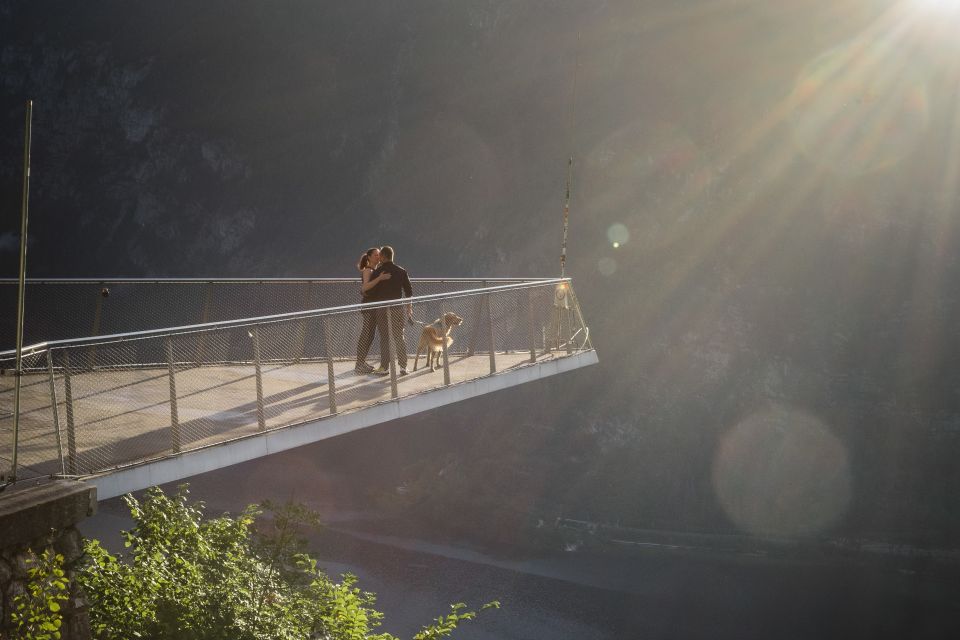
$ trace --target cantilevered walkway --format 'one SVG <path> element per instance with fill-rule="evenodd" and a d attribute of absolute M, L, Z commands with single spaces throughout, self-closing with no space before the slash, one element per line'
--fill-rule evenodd
<path fill-rule="evenodd" d="M 410 300 L 417 325 L 406 325 L 403 336 L 409 363 L 405 377 L 394 365 L 387 376 L 357 375 L 353 369 L 362 313 L 390 313 L 384 304 L 349 304 L 359 289 L 355 280 L 195 280 L 33 280 L 27 288 L 28 322 L 44 335 L 70 338 L 36 343 L 24 349 L 20 420 L 15 470 L 13 466 L 13 352 L 0 354 L 0 473 L 22 479 L 51 476 L 82 477 L 97 485 L 100 499 L 188 477 L 598 362 L 570 279 L 414 280 L 415 293 L 428 292 Z M 459 315 L 464 323 L 452 330 L 453 342 L 435 371 L 425 368 L 423 355 L 413 370 L 421 323 L 432 323 L 448 311 Z M 369 363 L 379 363 L 379 336 L 374 342 Z M 0 296 L 9 295 L 10 282 L 0 282 Z M 126 329 L 105 336 L 103 327 Z"/>

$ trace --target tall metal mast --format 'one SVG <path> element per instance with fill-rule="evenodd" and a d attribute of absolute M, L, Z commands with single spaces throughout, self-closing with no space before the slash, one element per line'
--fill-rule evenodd
<path fill-rule="evenodd" d="M 24 311 L 25 277 L 28 223 L 29 193 L 31 149 L 32 117 L 33 101 L 29 99 L 26 103 L 25 116 L 25 133 L 23 171 L 23 180 L 20 241 L 16 341 L 14 409 L 13 424 L 13 446 L 11 466 L 11 481 L 16 480 L 17 472 L 17 466 L 22 368 L 22 354 Z"/>
<path fill-rule="evenodd" d="M 568 131 L 568 142 L 570 153 L 567 166 L 565 196 L 563 215 L 563 235 L 560 261 L 561 271 L 561 277 L 565 277 L 565 269 L 571 192 L 573 165 L 573 135 L 575 120 L 577 76 L 579 64 L 579 55 L 581 35 L 579 31 L 576 48 L 572 82 L 571 86 L 570 111 L 567 125 Z"/>

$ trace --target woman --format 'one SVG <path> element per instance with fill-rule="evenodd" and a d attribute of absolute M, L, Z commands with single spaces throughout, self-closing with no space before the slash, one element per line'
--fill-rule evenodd
<path fill-rule="evenodd" d="M 373 340 L 376 327 L 376 309 L 363 309 L 362 314 L 362 323 L 357 348 L 357 356 L 355 370 L 356 374 L 363 374 L 373 372 L 373 367 L 366 363 L 366 358 Z M 370 292 L 381 281 L 390 279 L 390 273 L 383 273 L 375 278 L 372 277 L 373 272 L 380 261 L 380 250 L 375 247 L 367 250 L 361 257 L 357 267 L 361 274 L 361 303 L 370 302 Z"/>

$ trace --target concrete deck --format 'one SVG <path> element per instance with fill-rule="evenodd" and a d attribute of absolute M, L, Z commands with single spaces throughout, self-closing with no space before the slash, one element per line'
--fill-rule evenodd
<path fill-rule="evenodd" d="M 596 353 L 591 350 L 570 354 L 539 354 L 535 364 L 530 362 L 530 352 L 496 353 L 497 374 L 490 375 L 489 354 L 451 356 L 449 386 L 443 385 L 443 372 L 421 369 L 398 379 L 398 399 L 391 399 L 390 378 L 354 374 L 352 362 L 334 362 L 335 413 L 331 411 L 327 362 L 262 365 L 264 429 L 259 427 L 255 370 L 251 364 L 205 366 L 175 371 L 178 430 L 171 428 L 170 379 L 166 367 L 82 372 L 71 376 L 73 439 L 69 439 L 64 377 L 56 375 L 57 415 L 68 474 L 92 475 L 100 500 L 280 451 L 511 386 L 596 363 Z M 34 374 L 23 379 L 19 464 L 23 470 L 19 476 L 56 474 L 61 472 L 48 375 Z M 9 415 L 0 416 L 0 451 L 10 451 L 12 420 Z M 3 406 L 11 405 L 13 377 L 0 377 Z M 180 453 L 173 451 L 178 438 Z"/>

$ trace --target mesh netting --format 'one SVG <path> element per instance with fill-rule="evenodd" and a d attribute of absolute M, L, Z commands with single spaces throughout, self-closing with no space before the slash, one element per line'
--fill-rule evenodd
<path fill-rule="evenodd" d="M 555 358 L 592 348 L 570 283 L 548 282 L 492 286 L 467 293 L 450 292 L 389 307 L 387 303 L 298 313 L 288 317 L 259 318 L 99 339 L 92 338 L 56 343 L 23 357 L 17 477 L 57 474 L 86 475 L 310 421 Z M 10 469 L 13 443 L 13 360 L 0 355 L 0 472 Z M 276 287 L 267 299 L 276 306 L 327 303 L 325 287 Z M 261 314 L 263 296 L 245 306 L 238 301 L 232 312 Z M 304 291 L 316 297 L 305 300 Z"/>
<path fill-rule="evenodd" d="M 193 280 L 27 280 L 25 292 L 24 344 L 190 325 L 349 305 L 359 302 L 359 278 L 337 279 Z M 480 288 L 488 284 L 521 283 L 521 279 L 421 279 L 413 278 L 414 295 L 419 296 Z M 0 278 L 0 308 L 15 309 L 17 302 L 17 280 Z M 15 346 L 15 316 L 0 314 L 0 350 Z"/>

